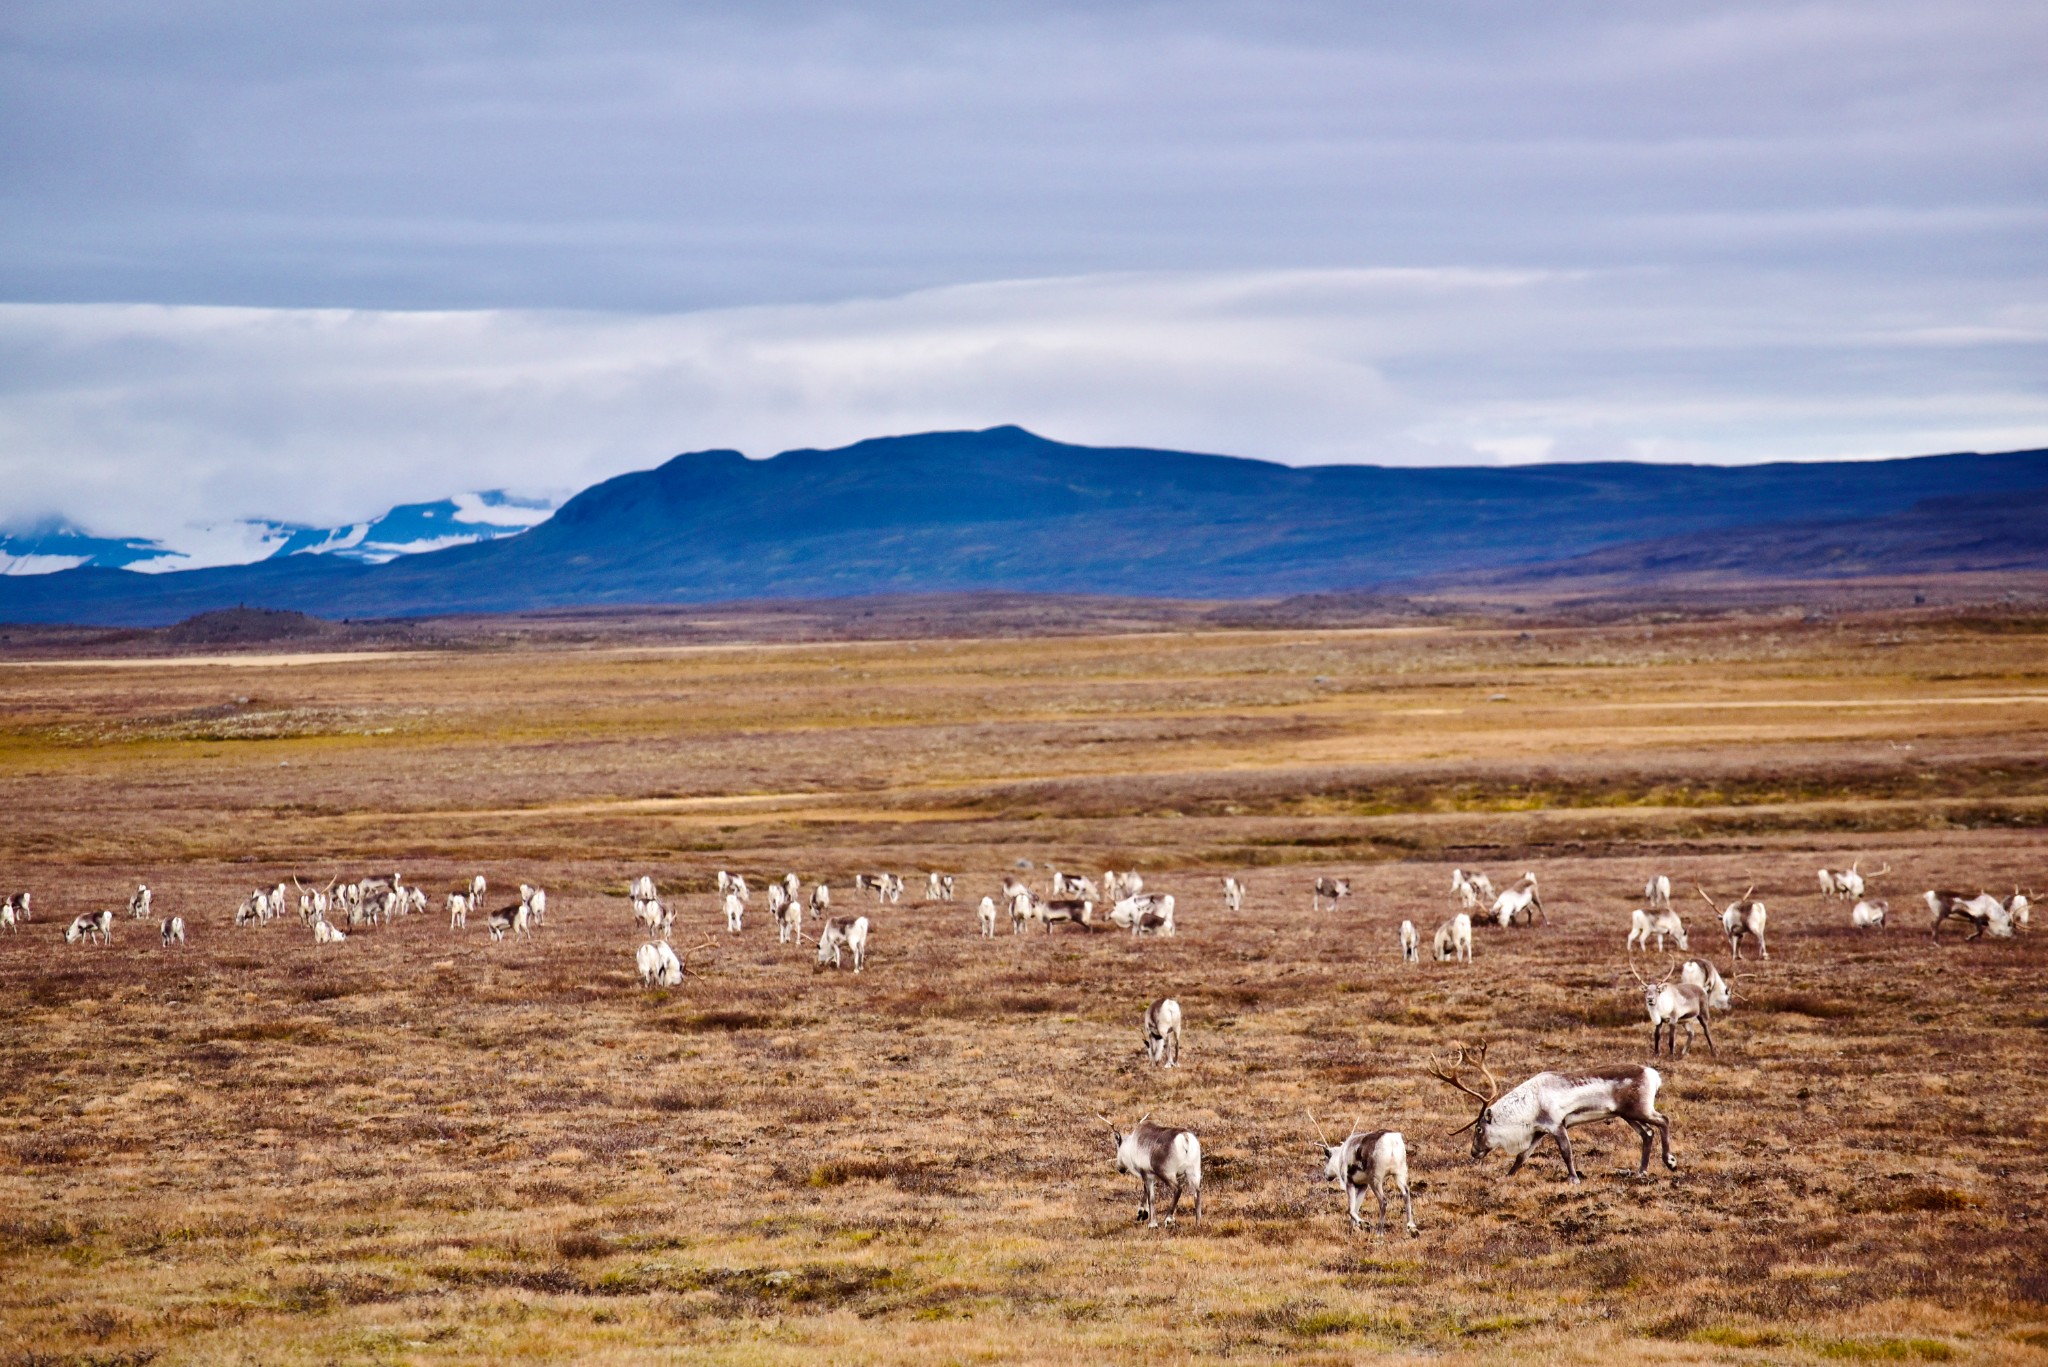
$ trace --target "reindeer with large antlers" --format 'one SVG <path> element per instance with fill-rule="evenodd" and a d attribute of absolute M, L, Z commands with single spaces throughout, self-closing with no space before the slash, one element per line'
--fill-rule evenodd
<path fill-rule="evenodd" d="M 1360 1209 L 1363 1196 L 1369 1190 L 1379 1203 L 1375 1237 L 1383 1237 L 1390 1186 L 1404 1201 L 1406 1230 L 1412 1237 L 1419 1233 L 1409 1188 L 1405 1139 L 1399 1131 L 1362 1132 L 1355 1120 L 1349 1137 L 1337 1146 L 1331 1146 L 1312 1112 L 1307 1112 L 1318 1133 L 1318 1145 L 1326 1155 L 1323 1176 L 1347 1192 L 1349 1218 L 1354 1232 L 1364 1227 Z"/>
<path fill-rule="evenodd" d="M 1753 883 L 1740 898 L 1723 908 L 1717 907 L 1712 897 L 1696 884 L 1696 890 L 1709 906 L 1717 911 L 1734 959 L 1740 960 L 1740 945 L 1743 937 L 1754 937 L 1757 941 L 1759 956 L 1764 959 L 1769 958 L 1765 937 L 1767 910 L 1763 902 L 1750 900 L 1755 887 Z"/>
<path fill-rule="evenodd" d="M 1474 1121 L 1450 1133 L 1472 1130 L 1474 1163 L 1497 1151 L 1514 1154 L 1508 1175 L 1514 1175 L 1546 1135 L 1555 1141 L 1571 1182 L 1580 1182 L 1568 1134 L 1571 1125 L 1618 1118 L 1635 1130 L 1643 1142 L 1637 1177 L 1647 1176 L 1654 1130 L 1667 1168 L 1676 1171 L 1677 1163 L 1670 1150 L 1669 1121 L 1654 1109 L 1662 1078 L 1656 1068 L 1639 1065 L 1570 1073 L 1543 1071 L 1504 1093 L 1485 1061 L 1486 1045 L 1474 1051 L 1459 1047 L 1455 1068 L 1433 1058 L 1426 1067 L 1430 1075 L 1479 1101 L 1481 1109 Z M 1485 1078 L 1486 1092 L 1467 1085 L 1460 1075 L 1468 1065 L 1476 1066 Z"/>
<path fill-rule="evenodd" d="M 1709 995 L 1706 986 L 1688 981 L 1672 982 L 1670 973 L 1654 983 L 1647 980 L 1636 970 L 1631 951 L 1629 963 L 1631 972 L 1642 987 L 1645 1009 L 1653 1029 L 1653 1059 L 1658 1054 L 1661 1038 L 1668 1031 L 1668 1049 L 1674 1059 L 1681 1057 L 1676 1044 L 1676 1030 L 1681 1023 L 1688 1029 L 1685 1053 L 1689 1053 L 1693 1037 L 1695 1020 L 1704 1033 L 1711 1052 L 1717 1055 L 1718 1051 L 1712 1038 L 1709 1017 Z"/>

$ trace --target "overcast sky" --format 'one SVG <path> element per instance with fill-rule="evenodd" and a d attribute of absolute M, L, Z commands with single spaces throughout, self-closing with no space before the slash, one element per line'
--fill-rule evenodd
<path fill-rule="evenodd" d="M 110 3 L 18 0 L 0 9 L 0 521 L 64 513 L 100 532 L 169 535 L 191 521 L 262 515 L 325 523 L 479 486 L 554 493 L 691 448 L 734 445 L 755 455 L 895 431 L 1019 422 L 1057 438 L 1180 446 L 1289 460 L 1781 459 L 2048 445 L 2048 7 L 2014 3 L 1498 4 L 819 5 Z"/>

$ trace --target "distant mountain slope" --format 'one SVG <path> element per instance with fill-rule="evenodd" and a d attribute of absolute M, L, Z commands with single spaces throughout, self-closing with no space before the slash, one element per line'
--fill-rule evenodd
<path fill-rule="evenodd" d="M 161 556 L 166 549 L 158 542 L 149 539 L 94 536 L 66 520 L 55 519 L 16 531 L 0 531 L 0 575 L 42 575 L 86 565 L 120 567 Z"/>
<path fill-rule="evenodd" d="M 590 487 L 528 533 L 367 566 L 302 555 L 246 566 L 149 577 L 95 569 L 0 582 L 0 619 L 156 624 L 239 603 L 343 617 L 566 606 L 999 589 L 1178 597 L 1252 597 L 1370 586 L 1422 577 L 1518 570 L 1656 538 L 1712 537 L 1789 521 L 1862 528 L 1944 496 L 1991 499 L 2048 486 L 2048 452 L 1946 456 L 1882 462 L 1713 467 L 1613 463 L 1495 468 L 1292 467 L 1231 457 L 1062 444 L 1009 427 L 879 439 L 832 451 L 799 450 L 757 462 L 730 451 L 698 452 Z"/>
<path fill-rule="evenodd" d="M 380 564 L 407 554 L 416 554 L 516 534 L 547 519 L 552 506 L 544 501 L 517 498 L 497 489 L 430 502 L 398 505 L 372 521 L 333 528 L 292 527 L 271 557 L 322 553 L 361 563 Z"/>

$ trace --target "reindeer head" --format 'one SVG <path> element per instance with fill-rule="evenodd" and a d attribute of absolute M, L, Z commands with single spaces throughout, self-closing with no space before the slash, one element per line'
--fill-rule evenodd
<path fill-rule="evenodd" d="M 1116 1150 L 1116 1164 L 1119 1175 L 1142 1177 L 1145 1171 L 1143 1158 L 1132 1141 L 1149 1118 L 1148 1111 L 1129 1132 L 1122 1132 L 1105 1116 L 1098 1113 L 1098 1117 L 1109 1130 Z"/>
<path fill-rule="evenodd" d="M 1493 1123 L 1492 1106 L 1501 1094 L 1501 1088 L 1485 1061 L 1488 1045 L 1481 1044 L 1475 1051 L 1458 1046 L 1458 1054 L 1454 1066 L 1433 1058 L 1425 1066 L 1430 1075 L 1479 1101 L 1481 1108 L 1474 1121 L 1449 1132 L 1454 1135 L 1468 1129 L 1473 1131 L 1473 1158 L 1475 1162 L 1483 1158 L 1490 1149 L 1490 1130 Z M 1486 1090 L 1482 1092 L 1466 1084 L 1461 1076 L 1467 1065 L 1477 1067 L 1485 1079 Z"/>
<path fill-rule="evenodd" d="M 1349 1138 L 1335 1146 L 1329 1145 L 1320 1123 L 1310 1111 L 1305 1111 L 1317 1131 L 1315 1146 L 1324 1152 L 1325 1160 L 1322 1177 L 1340 1188 L 1345 1184 L 1346 1172 L 1345 1151 L 1349 1143 Z M 1358 1134 L 1358 1124 L 1355 1119 L 1350 1134 Z"/>

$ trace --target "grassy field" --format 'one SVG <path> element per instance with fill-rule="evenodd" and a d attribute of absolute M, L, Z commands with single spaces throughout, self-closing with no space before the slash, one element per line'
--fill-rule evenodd
<path fill-rule="evenodd" d="M 34 889 L 37 919 L 0 942 L 0 1363 L 1293 1361 L 2048 1362 L 2044 934 L 1931 947 L 1920 890 L 2047 884 L 2048 621 L 1946 610 L 1813 620 L 1779 614 L 1599 625 L 1453 623 L 1389 630 L 1215 630 L 686 647 L 604 644 L 180 660 L 0 658 L 0 893 Z M 1769 963 L 1742 962 L 1737 1009 L 1665 1077 L 1679 1173 L 1633 1180 L 1634 1137 L 1615 1125 L 1579 1130 L 1579 1188 L 1546 1149 L 1513 1179 L 1448 1134 L 1472 1109 L 1420 1066 L 1450 1042 L 1487 1040 L 1505 1081 L 1551 1066 L 1647 1061 L 1649 1035 L 1622 942 L 1645 878 L 1669 872 L 1698 950 L 1728 964 L 1692 884 L 1730 898 L 1752 882 L 1772 913 Z M 438 897 L 472 872 L 547 885 L 555 914 L 530 940 L 497 944 L 430 913 L 321 947 L 295 922 L 235 930 L 233 906 L 259 883 L 397 870 Z M 708 888 L 716 868 L 829 879 L 843 908 L 855 870 L 955 871 L 963 899 L 877 908 L 869 971 L 818 973 L 808 953 L 778 946 L 759 898 L 743 936 L 726 936 Z M 1009 871 L 1042 884 L 1050 869 L 1137 868 L 1180 903 L 1174 940 L 1068 930 L 979 941 L 972 908 Z M 1352 1236 L 1319 1169 L 1306 1113 L 1407 1133 L 1421 1237 Z M 1145 1113 L 1199 1130 L 1209 1179 L 1206 1220 L 1147 1232 L 1097 1116 Z M 1394 927 L 1447 917 L 1451 866 L 1541 875 L 1549 925 L 1479 932 L 1475 965 L 1400 964 Z M 642 871 L 660 879 L 703 974 L 664 994 L 636 986 L 625 886 Z M 72 914 L 122 903 L 138 880 L 192 927 L 182 951 L 124 918 L 107 950 L 61 943 Z M 1814 875 L 1854 859 L 1879 868 L 1896 924 L 1856 933 Z M 1186 1009 L 1184 1068 L 1154 1071 L 1139 1043 L 1144 1004 L 1166 993 Z M 1311 882 L 1348 875 L 1356 892 L 1334 915 L 1309 915 Z M 1224 913 L 1221 876 L 1250 878 L 1246 910 Z"/>

